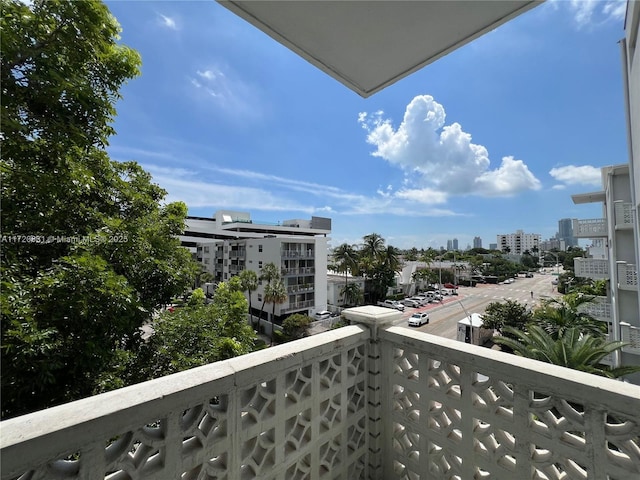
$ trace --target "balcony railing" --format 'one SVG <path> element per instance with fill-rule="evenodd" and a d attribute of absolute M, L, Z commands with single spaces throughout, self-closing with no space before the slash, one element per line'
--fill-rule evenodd
<path fill-rule="evenodd" d="M 314 284 L 301 284 L 299 285 L 293 285 L 287 286 L 287 293 L 302 293 L 311 292 L 315 290 L 315 288 Z"/>
<path fill-rule="evenodd" d="M 607 224 L 605 218 L 598 218 L 596 219 L 581 219 L 577 221 L 574 231 L 574 236 L 580 238 L 588 238 L 607 237 Z"/>
<path fill-rule="evenodd" d="M 617 273 L 618 288 L 624 290 L 638 290 L 638 278 L 637 265 L 631 264 L 624 262 L 620 261 L 616 263 Z"/>
<path fill-rule="evenodd" d="M 596 296 L 589 302 L 582 303 L 578 307 L 578 311 L 585 313 L 598 320 L 605 321 L 612 321 L 612 305 L 607 301 L 607 297 L 601 296 Z"/>
<path fill-rule="evenodd" d="M 619 201 L 614 202 L 615 225 L 616 229 L 631 229 L 635 225 L 633 204 Z"/>
<path fill-rule="evenodd" d="M 288 306 L 282 308 L 281 311 L 284 313 L 288 313 L 293 311 L 307 309 L 313 307 L 315 304 L 315 300 L 308 300 L 304 301 L 292 303 L 289 303 Z"/>
<path fill-rule="evenodd" d="M 609 260 L 605 259 L 578 258 L 574 258 L 574 267 L 575 275 L 579 277 L 590 278 L 595 280 L 602 279 L 610 279 L 609 270 Z"/>
<path fill-rule="evenodd" d="M 312 249 L 305 250 L 281 250 L 281 258 L 315 258 L 315 251 Z"/>
<path fill-rule="evenodd" d="M 629 344 L 629 345 L 623 348 L 623 351 L 640 355 L 640 328 L 629 324 L 630 323 L 622 322 L 620 324 L 621 336 L 621 340 Z"/>
<path fill-rule="evenodd" d="M 281 272 L 282 276 L 305 275 L 314 275 L 315 273 L 315 268 L 313 267 L 304 267 L 300 268 L 297 268 L 281 269 Z"/>
<path fill-rule="evenodd" d="M 563 479 L 639 478 L 640 472 L 639 448 L 640 424 L 640 387 L 390 325 L 401 317 L 401 313 L 377 307 L 359 307 L 342 313 L 358 324 L 13 419 L 1 423 L 2 478 L 142 479 L 333 479 Z"/>

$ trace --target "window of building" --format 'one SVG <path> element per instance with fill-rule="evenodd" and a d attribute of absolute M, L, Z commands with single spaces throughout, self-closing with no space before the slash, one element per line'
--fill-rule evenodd
<path fill-rule="evenodd" d="M 258 302 L 261 302 L 262 300 L 262 294 L 258 294 Z"/>
<path fill-rule="evenodd" d="M 263 247 L 260 243 L 260 245 L 258 245 L 258 251 L 261 252 L 263 251 Z"/>
<path fill-rule="evenodd" d="M 263 267 L 263 261 L 259 261 L 258 264 L 259 269 L 262 269 Z"/>

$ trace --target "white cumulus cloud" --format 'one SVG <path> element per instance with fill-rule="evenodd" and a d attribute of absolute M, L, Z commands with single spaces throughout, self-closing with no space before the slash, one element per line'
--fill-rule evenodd
<path fill-rule="evenodd" d="M 549 172 L 550 175 L 560 182 L 571 185 L 586 185 L 601 186 L 601 174 L 600 169 L 589 165 L 579 166 L 570 165 L 568 166 L 552 168 Z"/>
<path fill-rule="evenodd" d="M 370 115 L 365 112 L 359 113 L 358 120 L 367 133 L 367 142 L 377 148 L 372 154 L 402 168 L 418 183 L 420 188 L 405 191 L 404 197 L 431 203 L 445 202 L 447 196 L 473 194 L 485 196 L 510 196 L 526 190 L 537 190 L 541 188 L 540 183 L 523 161 L 510 156 L 504 157 L 499 168 L 491 170 L 488 151 L 484 146 L 472 143 L 472 136 L 463 130 L 459 123 L 445 125 L 446 115 L 444 107 L 427 94 L 414 97 L 406 108 L 403 120 L 396 130 L 390 120 L 383 117 L 384 113 L 380 111 Z"/>

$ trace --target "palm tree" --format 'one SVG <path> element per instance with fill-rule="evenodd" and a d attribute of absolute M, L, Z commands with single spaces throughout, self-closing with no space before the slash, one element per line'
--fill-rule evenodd
<path fill-rule="evenodd" d="M 349 272 L 354 275 L 358 268 L 358 254 L 354 247 L 346 243 L 343 243 L 334 250 L 333 255 L 334 260 L 336 263 L 336 271 L 345 273 L 345 290 L 348 285 L 348 279 L 347 275 Z"/>
<path fill-rule="evenodd" d="M 264 306 L 266 302 L 266 291 L 267 287 L 274 281 L 280 278 L 280 272 L 277 266 L 273 262 L 269 262 L 263 266 L 260 272 L 259 279 L 261 281 L 265 281 L 268 283 L 265 287 L 265 293 L 261 307 L 260 314 L 260 319 L 264 311 Z"/>
<path fill-rule="evenodd" d="M 562 336 L 565 331 L 569 329 L 574 328 L 585 334 L 589 334 L 595 337 L 604 337 L 607 332 L 607 328 L 606 323 L 595 319 L 590 315 L 579 309 L 580 306 L 593 300 L 591 296 L 576 294 L 569 294 L 560 299 L 551 299 L 544 301 L 541 306 L 534 313 L 534 318 L 545 331 L 554 338 Z"/>
<path fill-rule="evenodd" d="M 559 333 L 555 338 L 538 325 L 530 325 L 526 333 L 520 330 L 510 327 L 505 327 L 505 331 L 515 338 L 501 337 L 495 337 L 494 341 L 510 348 L 517 354 L 521 356 L 610 378 L 616 378 L 633 373 L 640 372 L 640 366 L 625 366 L 613 368 L 601 364 L 602 360 L 611 353 L 622 348 L 627 344 L 619 341 L 609 342 L 601 337 L 595 337 L 588 333 L 583 333 L 577 328 L 568 328 Z"/>
<path fill-rule="evenodd" d="M 273 345 L 274 337 L 274 324 L 275 308 L 276 304 L 281 304 L 287 301 L 288 297 L 286 288 L 282 280 L 278 278 L 265 286 L 264 293 L 264 300 L 272 304 L 271 325 L 271 345 Z"/>
<path fill-rule="evenodd" d="M 372 233 L 363 237 L 364 241 L 364 244 L 362 248 L 362 256 L 371 258 L 373 260 L 379 260 L 382 256 L 385 249 L 385 241 L 378 233 Z"/>
<path fill-rule="evenodd" d="M 360 287 L 357 283 L 350 283 L 352 284 L 347 284 L 341 289 L 340 293 L 343 297 L 344 302 L 344 306 L 351 305 L 357 305 L 361 303 L 363 299 L 363 293 Z"/>
<path fill-rule="evenodd" d="M 244 269 L 239 275 L 239 276 L 243 291 L 248 291 L 249 309 L 249 313 L 251 320 L 252 327 L 254 326 L 253 317 L 251 313 L 252 311 L 252 302 L 251 304 L 252 296 L 252 291 L 256 290 L 258 286 L 258 277 L 256 272 L 252 270 L 248 270 Z"/>
<path fill-rule="evenodd" d="M 383 250 L 382 256 L 384 266 L 391 271 L 397 272 L 402 271 L 403 263 L 400 257 L 400 253 L 398 249 L 390 245 Z"/>

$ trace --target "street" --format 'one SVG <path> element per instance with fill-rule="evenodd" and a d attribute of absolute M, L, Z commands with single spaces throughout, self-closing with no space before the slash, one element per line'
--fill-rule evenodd
<path fill-rule="evenodd" d="M 559 296 L 557 289 L 551 282 L 558 277 L 548 273 L 544 275 L 536 273 L 533 278 L 518 277 L 514 283 L 501 285 L 480 284 L 475 287 L 459 287 L 459 296 L 446 296 L 442 303 L 433 303 L 420 308 L 406 308 L 402 318 L 396 325 L 429 333 L 451 339 L 456 339 L 457 331 L 457 322 L 472 313 L 483 313 L 488 304 L 508 300 L 516 301 L 532 308 L 539 304 L 540 300 Z M 430 318 L 429 324 L 419 327 L 408 327 L 407 318 L 416 311 L 428 311 Z M 533 291 L 533 298 L 530 296 Z"/>

